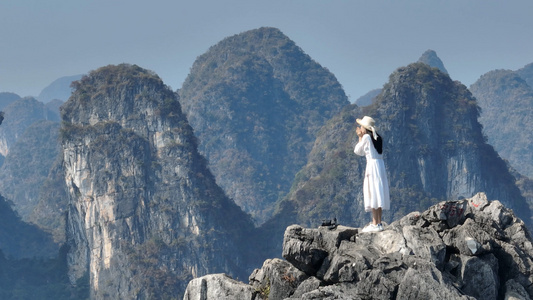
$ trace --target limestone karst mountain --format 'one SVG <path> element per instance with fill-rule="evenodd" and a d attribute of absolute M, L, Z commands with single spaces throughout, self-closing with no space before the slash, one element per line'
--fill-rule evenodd
<path fill-rule="evenodd" d="M 228 37 L 212 47 L 195 61 L 190 73 L 179 92 L 184 111 L 199 140 L 199 149 L 209 162 L 209 166 L 216 178 L 217 182 L 232 199 L 247 212 L 251 214 L 257 223 L 262 223 L 271 215 L 274 202 L 288 191 L 294 175 L 305 163 L 313 142 L 320 127 L 343 107 L 349 103 L 343 90 L 333 74 L 313 60 L 279 30 L 274 28 L 259 28 Z"/>
<path fill-rule="evenodd" d="M 354 102 L 357 106 L 362 107 L 371 105 L 376 96 L 377 96 L 381 93 L 381 89 L 375 89 L 368 92 L 368 93 L 360 97 Z"/>
<path fill-rule="evenodd" d="M 42 102 L 47 103 L 54 100 L 59 100 L 65 102 L 70 96 L 72 91 L 71 84 L 74 81 L 81 79 L 82 75 L 74 75 L 72 76 L 66 76 L 59 78 L 54 81 L 49 85 L 43 89 L 37 97 L 38 100 Z"/>
<path fill-rule="evenodd" d="M 396 220 L 411 211 L 422 210 L 441 200 L 470 197 L 479 192 L 484 192 L 492 199 L 497 199 L 517 213 L 527 224 L 531 224 L 531 212 L 526 200 L 522 196 L 506 164 L 485 140 L 478 120 L 479 108 L 475 100 L 465 86 L 450 79 L 448 75 L 419 62 L 396 70 L 373 105 L 363 108 L 351 105 L 329 121 L 320 131 L 306 166 L 297 174 L 290 192 L 278 205 L 277 215 L 262 227 L 266 236 L 274 238 L 265 243 L 278 245 L 269 256 L 274 257 L 281 249 L 280 237 L 287 225 L 296 224 L 312 227 L 317 225 L 324 219 L 337 218 L 342 225 L 361 226 L 370 221 L 370 215 L 364 211 L 362 184 L 366 160 L 353 154 L 355 142 L 355 120 L 365 115 L 372 116 L 377 122 L 377 127 L 384 140 L 384 157 L 391 189 L 391 211 L 384 211 L 384 218 L 389 222 Z"/>
<path fill-rule="evenodd" d="M 30 221 L 29 217 L 32 212 L 38 203 L 39 195 L 42 186 L 47 177 L 50 170 L 59 153 L 59 144 L 57 140 L 60 126 L 59 122 L 55 121 L 40 120 L 29 126 L 18 138 L 6 157 L 5 162 L 0 168 L 0 194 L 14 202 L 18 214 L 26 221 Z"/>
<path fill-rule="evenodd" d="M 418 62 L 426 64 L 431 67 L 438 68 L 442 73 L 448 74 L 448 73 L 443 63 L 434 50 L 426 50 L 421 56 L 418 61 Z M 361 107 L 364 107 L 372 104 L 375 97 L 381 93 L 382 89 L 378 88 L 379 89 L 374 89 L 357 99 L 354 103 Z"/>
<path fill-rule="evenodd" d="M 483 75 L 469 88 L 477 100 L 482 110 L 479 120 L 490 143 L 502 157 L 509 161 L 510 165 L 519 172 L 529 178 L 533 178 L 533 133 L 530 129 L 533 125 L 533 77 L 528 75 L 528 66 L 519 71 L 503 70 L 494 70 Z M 533 69 L 531 65 L 529 69 Z"/>
<path fill-rule="evenodd" d="M 15 143 L 17 139 L 24 131 L 28 127 L 38 120 L 42 120 L 59 121 L 59 116 L 50 110 L 42 103 L 31 97 L 26 97 L 12 102 L 3 109 L 4 113 L 4 120 L 0 129 L 0 154 L 5 157 L 8 153 L 11 146 Z"/>
<path fill-rule="evenodd" d="M 205 160 L 197 151 L 196 139 L 180 107 L 177 94 L 164 85 L 158 76 L 137 66 L 124 64 L 116 66 L 107 66 L 91 72 L 73 85 L 74 89 L 72 96 L 62 107 L 61 143 L 65 176 L 69 198 L 67 221 L 67 234 L 69 273 L 72 282 L 82 278 L 90 279 L 91 299 L 168 299 L 181 297 L 188 281 L 194 277 L 214 272 L 226 272 L 238 277 L 248 272 L 249 261 L 243 251 L 248 248 L 245 243 L 253 224 L 250 219 L 238 206 L 225 196 L 208 170 Z"/>
<path fill-rule="evenodd" d="M 430 300 L 451 299 L 531 299 L 533 295 L 533 240 L 524 223 L 498 201 L 488 201 L 485 194 L 479 193 L 468 199 L 440 202 L 421 212 L 412 212 L 387 226 L 384 231 L 375 233 L 361 233 L 359 228 L 340 226 L 332 230 L 327 227 L 309 228 L 293 225 L 287 228 L 284 235 L 283 256 L 286 260 L 268 259 L 249 276 L 249 285 L 235 280 L 222 274 L 208 275 L 189 282 L 184 300 L 201 299 L 280 299 L 291 300 L 330 299 L 426 299 Z"/>
<path fill-rule="evenodd" d="M 531 63 L 516 71 L 517 74 L 528 83 L 529 86 L 533 87 L 533 63 Z"/>
<path fill-rule="evenodd" d="M 37 204 L 41 187 L 51 167 L 59 152 L 57 137 L 59 128 L 59 114 L 50 109 L 42 103 L 30 97 L 18 98 L 11 96 L 9 104 L 4 109 L 5 119 L 0 127 L 0 153 L 2 153 L 0 163 L 0 194 L 14 203 L 14 208 L 24 221 L 30 221 L 30 215 Z"/>
<path fill-rule="evenodd" d="M 22 98 L 18 95 L 14 93 L 4 92 L 0 92 L 0 110 L 2 110 L 9 105 L 14 102 Z"/>
<path fill-rule="evenodd" d="M 442 73 L 448 74 L 448 72 L 445 67 L 443 63 L 434 50 L 426 50 L 421 56 L 418 61 L 419 62 L 424 63 L 432 67 L 438 68 Z"/>

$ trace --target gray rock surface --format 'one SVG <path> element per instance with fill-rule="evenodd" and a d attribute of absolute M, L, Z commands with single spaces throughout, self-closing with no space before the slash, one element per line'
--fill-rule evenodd
<path fill-rule="evenodd" d="M 247 299 L 254 299 L 254 291 L 251 286 L 235 280 L 224 274 L 213 274 L 194 279 L 189 283 L 183 299 L 186 300 L 200 300 L 215 299 L 224 300 Z"/>
<path fill-rule="evenodd" d="M 332 230 L 322 226 L 316 229 L 304 228 L 298 225 L 289 226 L 285 231 L 283 247 L 283 260 L 278 259 L 266 260 L 261 269 L 256 269 L 250 277 L 250 285 L 255 291 L 253 297 L 237 299 L 283 299 L 287 300 L 304 299 L 531 299 L 533 295 L 533 249 L 531 236 L 523 222 L 497 200 L 489 201 L 482 192 L 472 198 L 438 203 L 424 212 L 413 212 L 385 227 L 385 231 L 374 233 L 361 233 L 359 229 L 342 226 Z M 188 292 L 195 288 L 193 282 L 189 283 Z M 220 299 L 215 297 L 202 299 Z"/>

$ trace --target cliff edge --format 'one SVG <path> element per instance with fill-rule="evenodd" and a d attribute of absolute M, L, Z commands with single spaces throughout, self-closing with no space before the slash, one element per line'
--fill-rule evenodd
<path fill-rule="evenodd" d="M 284 259 L 267 259 L 261 268 L 253 271 L 249 278 L 249 284 L 236 281 L 223 274 L 209 275 L 191 280 L 183 299 L 361 299 L 531 299 L 533 295 L 533 249 L 531 237 L 523 221 L 515 216 L 512 210 L 505 207 L 497 200 L 489 201 L 484 193 L 480 193 L 469 199 L 439 202 L 423 212 L 413 212 L 385 227 L 384 231 L 376 233 L 361 233 L 359 228 L 339 226 L 332 230 L 325 227 L 314 229 L 293 225 L 287 228 L 284 235 L 283 254 Z"/>

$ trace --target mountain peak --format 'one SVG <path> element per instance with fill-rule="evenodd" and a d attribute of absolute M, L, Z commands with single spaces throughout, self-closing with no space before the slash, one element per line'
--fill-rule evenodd
<path fill-rule="evenodd" d="M 442 73 L 448 74 L 448 72 L 444 66 L 443 62 L 439 58 L 434 50 L 426 50 L 421 56 L 418 61 L 426 64 L 432 67 L 438 68 Z"/>
<path fill-rule="evenodd" d="M 207 159 L 218 183 L 238 205 L 253 216 L 258 225 L 265 222 L 272 213 L 275 201 L 289 190 L 291 181 L 298 170 L 303 166 L 318 131 L 323 124 L 349 102 L 341 86 L 333 74 L 313 60 L 277 28 L 263 27 L 225 38 L 195 60 L 190 73 L 179 92 L 184 111 L 199 140 L 199 150 Z"/>

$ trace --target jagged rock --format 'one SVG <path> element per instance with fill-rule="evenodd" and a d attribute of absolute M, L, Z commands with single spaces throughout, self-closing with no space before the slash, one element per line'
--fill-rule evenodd
<path fill-rule="evenodd" d="M 507 281 L 505 285 L 505 295 L 504 300 L 529 300 L 531 299 L 526 291 L 523 286 L 518 283 L 514 280 L 510 279 L 512 280 Z"/>
<path fill-rule="evenodd" d="M 460 291 L 456 289 L 454 285 L 433 266 L 430 263 L 420 268 L 410 268 L 406 271 L 402 281 L 398 288 L 396 299 L 459 299 L 475 299 L 472 297 L 462 295 Z"/>
<path fill-rule="evenodd" d="M 458 276 L 463 282 L 461 289 L 467 294 L 473 296 L 477 299 L 497 299 L 499 286 L 498 271 L 498 259 L 491 253 L 481 256 L 465 256 L 461 255 L 457 258 L 460 262 L 460 268 Z"/>
<path fill-rule="evenodd" d="M 322 283 L 318 278 L 314 277 L 309 277 L 309 278 L 302 282 L 297 288 L 292 296 L 292 298 L 299 299 L 299 297 L 301 297 L 305 294 L 317 289 L 322 285 Z"/>
<path fill-rule="evenodd" d="M 286 260 L 267 260 L 261 269 L 255 270 L 250 279 L 250 286 L 271 292 L 256 295 L 270 299 L 294 300 L 299 299 L 531 299 L 533 292 L 533 250 L 531 236 L 523 222 L 497 200 L 489 201 L 482 192 L 469 199 L 440 202 L 424 212 L 413 212 L 385 227 L 385 231 L 374 233 L 362 233 L 356 228 L 341 226 L 331 230 L 325 227 L 314 229 L 293 225 L 286 229 L 283 246 L 283 256 Z M 301 274 L 293 282 L 298 284 L 287 289 L 287 283 L 279 279 L 284 274 Z"/>
<path fill-rule="evenodd" d="M 265 294 L 267 290 L 270 299 L 282 299 L 287 295 L 293 294 L 298 286 L 309 277 L 308 275 L 294 267 L 289 262 L 276 258 L 274 259 L 269 259 L 265 261 L 262 268 L 254 270 L 249 279 L 250 283 L 259 294 Z"/>
<path fill-rule="evenodd" d="M 224 274 L 215 274 L 213 275 L 208 275 L 194 279 L 189 283 L 184 295 L 184 300 L 196 300 L 217 299 L 221 300 L 248 299 L 254 299 L 254 290 L 251 286 L 235 280 Z"/>
<path fill-rule="evenodd" d="M 321 227 L 317 230 L 303 228 L 297 225 L 294 225 L 287 228 L 284 236 L 283 257 L 288 261 L 301 270 L 312 276 L 316 275 L 322 265 L 330 250 L 339 246 L 341 241 L 345 239 L 349 239 L 357 233 L 356 229 L 343 226 L 339 226 L 334 230 L 330 230 L 325 227 Z"/>

